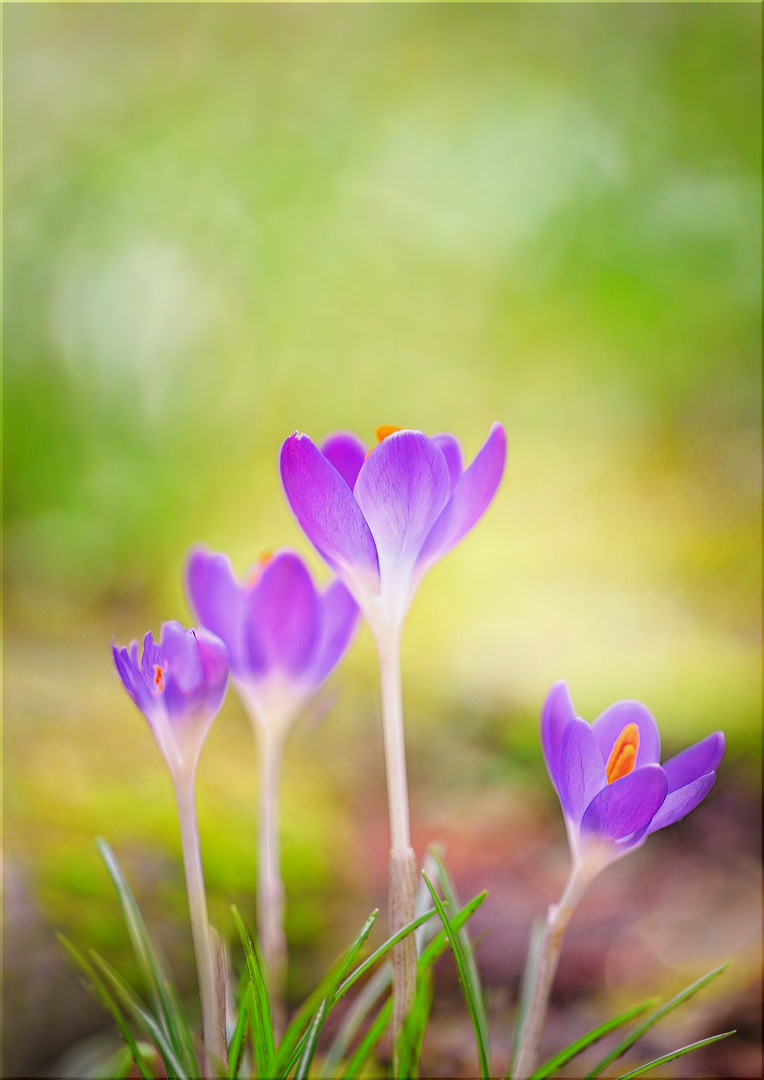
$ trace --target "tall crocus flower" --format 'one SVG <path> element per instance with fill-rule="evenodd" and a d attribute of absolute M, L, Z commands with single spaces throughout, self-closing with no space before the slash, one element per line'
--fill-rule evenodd
<path fill-rule="evenodd" d="M 455 546 L 485 512 L 500 483 L 506 456 L 506 438 L 501 424 L 494 424 L 483 446 L 465 470 L 459 440 L 452 434 L 425 435 L 420 431 L 384 427 L 377 430 L 379 444 L 370 451 L 353 433 L 334 432 L 318 448 L 307 435 L 295 433 L 284 442 L 280 457 L 282 481 L 287 500 L 306 536 L 355 597 L 373 634 L 379 657 L 391 841 L 390 870 L 390 929 L 393 934 L 413 918 L 416 887 L 416 858 L 411 848 L 400 676 L 400 640 L 405 617 L 418 585 L 429 568 Z M 417 963 L 411 935 L 394 950 L 395 990 L 394 1028 L 398 1028 L 410 1005 Z"/>
<path fill-rule="evenodd" d="M 281 1001 L 286 967 L 286 945 L 284 931 L 284 892 L 280 869 L 278 838 L 278 785 L 284 741 L 293 720 L 343 657 L 358 624 L 358 607 L 343 584 L 335 579 L 322 591 L 317 590 L 303 560 L 292 550 L 282 549 L 264 558 L 239 583 L 228 558 L 199 545 L 189 552 L 185 573 L 188 598 L 200 622 L 222 638 L 229 653 L 233 683 L 251 720 L 258 745 L 261 774 L 260 797 L 261 802 L 258 871 L 258 928 L 276 1003 Z"/>
<path fill-rule="evenodd" d="M 140 660 L 137 641 L 133 641 L 129 648 L 112 646 L 117 671 L 130 697 L 145 717 L 169 769 L 177 802 L 191 925 L 201 999 L 204 1037 L 208 1074 L 226 1059 L 225 1016 L 217 977 L 218 953 L 209 923 L 197 824 L 194 787 L 196 769 L 202 745 L 225 696 L 229 670 L 228 656 L 223 641 L 205 629 L 185 629 L 175 621 L 163 624 L 159 643 L 155 642 L 150 631 L 145 635 Z"/>
<path fill-rule="evenodd" d="M 559 903 L 549 907 L 544 937 L 541 943 L 527 1021 L 512 1075 L 527 1078 L 535 1069 L 550 989 L 555 975 L 562 938 L 573 911 L 591 880 L 605 867 L 642 845 L 649 834 L 676 822 L 697 806 L 711 789 L 726 746 L 723 732 L 717 731 L 660 765 L 660 734 L 654 718 L 644 704 L 629 699 L 611 705 L 591 725 L 577 716 L 565 681 L 553 685 L 541 714 L 541 739 L 546 766 L 561 803 L 572 856 L 572 870 Z"/>

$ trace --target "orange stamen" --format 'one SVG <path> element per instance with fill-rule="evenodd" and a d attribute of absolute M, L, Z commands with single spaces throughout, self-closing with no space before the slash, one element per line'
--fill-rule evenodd
<path fill-rule="evenodd" d="M 159 665 L 154 665 L 154 687 L 157 692 L 162 693 L 165 688 L 165 680 L 163 668 Z"/>
<path fill-rule="evenodd" d="M 609 756 L 606 768 L 607 781 L 610 783 L 630 773 L 634 768 L 639 742 L 639 730 L 636 724 L 631 723 L 626 725 L 618 737 Z"/>
<path fill-rule="evenodd" d="M 246 588 L 250 589 L 254 587 L 260 579 L 262 572 L 265 567 L 274 558 L 274 549 L 269 549 L 261 553 L 257 560 L 256 566 L 252 568 L 247 577 L 245 584 Z"/>
<path fill-rule="evenodd" d="M 393 433 L 398 431 L 403 430 L 401 427 L 389 425 L 379 425 L 377 428 L 375 433 L 379 444 L 386 438 Z M 374 448 L 373 446 L 367 452 L 364 460 L 367 458 Z"/>

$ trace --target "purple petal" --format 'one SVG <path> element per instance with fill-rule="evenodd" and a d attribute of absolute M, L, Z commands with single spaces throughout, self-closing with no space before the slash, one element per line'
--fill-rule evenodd
<path fill-rule="evenodd" d="M 213 715 L 218 711 L 225 696 L 229 673 L 229 657 L 225 643 L 218 636 L 201 626 L 193 632 L 197 642 L 198 654 L 202 669 L 203 681 L 205 689 L 204 702 L 205 710 Z"/>
<path fill-rule="evenodd" d="M 235 575 L 229 558 L 221 553 L 215 553 L 200 545 L 191 549 L 187 558 L 185 570 L 186 589 L 189 603 L 199 622 L 220 638 L 228 648 L 232 666 L 236 670 L 242 662 L 241 622 L 244 608 L 245 593 Z"/>
<path fill-rule="evenodd" d="M 417 576 L 421 577 L 428 568 L 458 543 L 476 523 L 486 510 L 497 490 L 503 474 L 506 456 L 506 438 L 502 424 L 494 423 L 485 442 L 457 484 L 447 505 L 428 535 L 417 560 Z"/>
<path fill-rule="evenodd" d="M 112 649 L 115 666 L 127 692 L 137 707 L 144 713 L 151 706 L 152 698 L 143 678 L 137 655 L 137 643 L 133 641 L 130 652 L 125 648 L 112 644 Z"/>
<path fill-rule="evenodd" d="M 560 754 L 562 741 L 565 729 L 572 721 L 575 715 L 574 708 L 566 682 L 562 679 L 553 685 L 543 706 L 541 717 L 541 740 L 546 766 L 553 784 L 559 796 L 561 790 L 560 779 Z"/>
<path fill-rule="evenodd" d="M 725 738 L 722 732 L 718 731 L 684 750 L 668 760 L 662 766 L 667 775 L 670 793 L 675 791 L 710 773 L 717 770 L 725 751 Z"/>
<path fill-rule="evenodd" d="M 371 532 L 359 506 L 342 477 L 307 436 L 295 433 L 283 443 L 280 459 L 282 481 L 287 499 L 303 531 L 329 565 L 365 590 L 378 594 L 380 579 L 377 552 Z"/>
<path fill-rule="evenodd" d="M 584 719 L 574 718 L 565 728 L 560 751 L 560 798 L 564 813 L 576 826 L 580 823 L 584 812 L 595 797 L 607 784 L 605 770 L 591 726 Z"/>
<path fill-rule="evenodd" d="M 160 694 L 168 716 L 176 720 L 182 720 L 199 709 L 204 697 L 203 669 L 194 632 L 186 629 L 178 622 L 173 621 L 162 624 L 159 652 L 156 662 L 164 666 L 164 689 Z"/>
<path fill-rule="evenodd" d="M 252 655 L 263 655 L 267 671 L 277 671 L 292 679 L 299 678 L 313 659 L 319 640 L 321 629 L 321 604 L 310 575 L 301 558 L 293 551 L 281 551 L 265 566 L 259 580 L 248 595 L 244 629 L 245 639 Z"/>
<path fill-rule="evenodd" d="M 637 769 L 643 766 L 660 763 L 660 735 L 658 727 L 652 715 L 645 705 L 636 700 L 624 700 L 615 703 L 609 707 L 593 722 L 592 727 L 604 762 L 606 765 L 617 738 L 628 724 L 635 723 L 639 730 L 639 743 L 634 768 Z"/>
<path fill-rule="evenodd" d="M 339 662 L 353 639 L 359 621 L 359 609 L 346 587 L 339 581 L 335 580 L 327 588 L 321 598 L 323 609 L 323 636 L 318 648 L 315 665 L 311 678 L 313 685 L 318 686 L 330 673 Z"/>
<path fill-rule="evenodd" d="M 367 448 L 360 438 L 353 433 L 346 431 L 337 431 L 328 436 L 319 447 L 320 451 L 329 462 L 335 467 L 352 491 L 367 452 Z"/>
<path fill-rule="evenodd" d="M 449 498 L 450 484 L 448 467 L 445 457 L 433 441 L 421 432 L 412 430 L 401 430 L 388 435 L 367 457 L 356 481 L 354 496 L 371 530 L 379 557 L 381 579 L 384 587 L 386 577 L 398 572 L 407 573 L 413 566 L 426 538 Z"/>
<path fill-rule="evenodd" d="M 616 841 L 644 829 L 650 823 L 665 800 L 668 788 L 666 776 L 662 768 L 656 764 L 637 769 L 607 785 L 594 798 L 585 811 L 581 824 L 581 832 L 595 834 L 607 840 Z"/>
<path fill-rule="evenodd" d="M 696 807 L 706 796 L 715 782 L 716 773 L 712 771 L 675 790 L 669 792 L 664 802 L 654 817 L 648 829 L 650 833 L 674 823 L 683 817 Z"/>
<path fill-rule="evenodd" d="M 462 475 L 463 471 L 463 455 L 461 445 L 458 439 L 452 433 L 441 433 L 432 436 L 432 440 L 444 454 L 448 466 L 452 492 Z"/>

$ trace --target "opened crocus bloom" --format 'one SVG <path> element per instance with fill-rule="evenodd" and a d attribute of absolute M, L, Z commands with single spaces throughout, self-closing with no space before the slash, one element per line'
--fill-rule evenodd
<path fill-rule="evenodd" d="M 266 556 L 238 582 L 228 557 L 200 546 L 191 550 L 186 564 L 186 585 L 190 602 L 201 623 L 224 641 L 230 658 L 232 679 L 252 718 L 275 732 L 286 728 L 303 705 L 339 663 L 351 641 L 358 622 L 358 608 L 345 586 L 336 580 L 319 593 L 301 556 L 287 548 Z"/>
<path fill-rule="evenodd" d="M 560 680 L 550 691 L 541 715 L 541 737 L 545 761 L 562 806 L 575 866 L 590 863 L 593 869 L 601 868 L 642 844 L 650 833 L 676 822 L 697 806 L 713 786 L 716 771 L 725 750 L 724 734 L 717 731 L 660 765 L 660 734 L 653 716 L 641 702 L 625 700 L 611 705 L 591 724 L 576 716 L 566 683 Z"/>
<path fill-rule="evenodd" d="M 420 431 L 381 427 L 378 431 L 379 444 L 370 451 L 355 435 L 344 431 L 332 434 L 318 448 L 308 436 L 295 433 L 286 440 L 281 451 L 281 475 L 286 497 L 303 530 L 325 560 L 345 582 L 359 604 L 376 638 L 399 632 L 417 586 L 428 569 L 459 542 L 485 512 L 501 481 L 506 455 L 506 440 L 502 426 L 496 423 L 470 465 L 464 470 L 461 445 L 453 434 L 441 434 L 429 437 Z"/>
<path fill-rule="evenodd" d="M 173 777 L 193 775 L 204 740 L 225 696 L 229 670 L 228 657 L 224 643 L 214 634 L 205 629 L 186 629 L 177 621 L 163 623 L 159 643 L 155 642 L 150 631 L 144 637 L 142 655 L 139 660 L 137 641 L 133 641 L 129 648 L 112 645 L 115 665 L 129 696 L 146 718 Z"/>

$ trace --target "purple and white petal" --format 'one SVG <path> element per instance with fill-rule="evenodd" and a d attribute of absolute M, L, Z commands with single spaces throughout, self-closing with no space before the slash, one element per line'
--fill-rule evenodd
<path fill-rule="evenodd" d="M 203 626 L 193 631 L 196 638 L 199 658 L 202 669 L 202 677 L 205 688 L 204 703 L 205 710 L 213 715 L 218 711 L 225 696 L 229 673 L 229 657 L 225 643 L 216 635 Z"/>
<path fill-rule="evenodd" d="M 639 742 L 634 769 L 660 762 L 660 733 L 655 719 L 644 704 L 635 700 L 624 700 L 615 703 L 609 707 L 593 722 L 592 727 L 605 765 L 617 739 L 627 724 L 633 723 L 639 728 Z"/>
<path fill-rule="evenodd" d="M 552 686 L 544 704 L 541 715 L 541 740 L 546 766 L 555 789 L 560 794 L 560 780 L 561 746 L 565 730 L 575 717 L 574 708 L 567 684 L 564 680 L 560 680 Z"/>
<path fill-rule="evenodd" d="M 224 554 L 215 553 L 200 544 L 191 549 L 187 558 L 185 570 L 186 591 L 190 605 L 200 624 L 207 627 L 226 644 L 234 671 L 242 662 L 241 621 L 244 607 L 244 591 L 234 573 L 230 560 Z"/>
<path fill-rule="evenodd" d="M 637 769 L 607 785 L 594 798 L 585 811 L 581 823 L 581 833 L 593 835 L 612 841 L 620 840 L 645 828 L 651 822 L 666 798 L 668 785 L 665 773 L 659 765 L 652 764 Z"/>
<path fill-rule="evenodd" d="M 245 637 L 249 646 L 253 632 L 257 633 L 257 648 L 263 648 L 267 671 L 278 671 L 290 679 L 299 679 L 311 663 L 319 642 L 322 614 L 320 600 L 308 570 L 300 557 L 292 551 L 281 551 L 265 566 L 257 583 L 248 594 L 245 618 Z"/>
<path fill-rule="evenodd" d="M 347 431 L 338 431 L 329 435 L 319 446 L 320 451 L 340 474 L 352 491 L 359 472 L 367 453 L 367 447 L 354 433 Z"/>
<path fill-rule="evenodd" d="M 283 443 L 280 458 L 281 477 L 286 497 L 302 529 L 328 564 L 343 577 L 350 586 L 374 594 L 379 591 L 380 579 L 377 552 L 372 534 L 360 508 L 344 479 L 307 436 L 295 433 Z"/>
<path fill-rule="evenodd" d="M 342 582 L 335 580 L 326 589 L 321 598 L 323 609 L 323 632 L 310 678 L 312 684 L 315 688 L 325 679 L 339 662 L 354 637 L 359 621 L 359 611 L 358 606 Z"/>
<path fill-rule="evenodd" d="M 697 806 L 705 797 L 711 789 L 715 781 L 716 773 L 712 771 L 675 790 L 669 792 L 664 802 L 649 825 L 648 832 L 651 833 L 674 823 L 682 818 Z"/>
<path fill-rule="evenodd" d="M 461 478 L 464 469 L 462 448 L 458 439 L 452 433 L 440 433 L 432 436 L 432 440 L 444 454 L 448 466 L 452 492 Z"/>
<path fill-rule="evenodd" d="M 607 784 L 605 769 L 590 725 L 583 719 L 573 718 L 567 726 L 563 735 L 560 754 L 560 785 L 559 794 L 564 814 L 576 825 L 580 823 L 585 811 L 594 798 Z"/>
<path fill-rule="evenodd" d="M 722 759 L 725 748 L 725 737 L 721 731 L 717 731 L 671 758 L 663 764 L 668 780 L 670 793 L 689 784 L 708 773 L 716 771 Z"/>
<path fill-rule="evenodd" d="M 367 457 L 356 480 L 354 495 L 371 531 L 379 558 L 382 589 L 386 588 L 388 580 L 404 574 L 408 586 L 410 572 L 425 540 L 448 500 L 450 492 L 450 478 L 446 458 L 440 449 L 422 431 L 400 430 L 386 437 Z"/>
<path fill-rule="evenodd" d="M 115 666 L 127 692 L 137 707 L 144 713 L 150 708 L 153 699 L 146 685 L 137 655 L 137 643 L 133 641 L 130 651 L 126 648 L 112 644 L 112 649 Z"/>
<path fill-rule="evenodd" d="M 506 458 L 506 437 L 501 423 L 494 423 L 485 442 L 458 482 L 447 505 L 429 533 L 422 547 L 417 561 L 416 576 L 418 581 L 432 564 L 454 547 L 475 524 L 484 513 L 496 493 L 502 477 Z"/>

